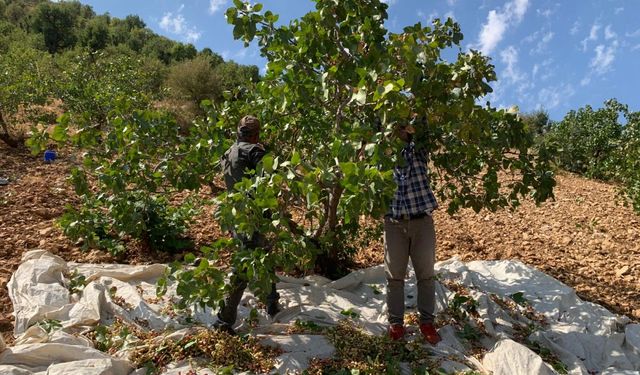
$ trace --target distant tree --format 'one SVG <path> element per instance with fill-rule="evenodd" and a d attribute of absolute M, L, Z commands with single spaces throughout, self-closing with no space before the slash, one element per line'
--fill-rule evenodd
<path fill-rule="evenodd" d="M 218 54 L 214 53 L 210 48 L 206 47 L 201 51 L 200 50 L 199 55 L 208 57 L 210 58 L 212 68 L 214 68 L 218 65 L 224 62 L 223 58 Z"/>
<path fill-rule="evenodd" d="M 172 59 L 172 55 L 171 53 L 173 46 L 174 42 L 164 37 L 153 35 L 147 42 L 142 49 L 142 54 L 155 57 L 167 65 L 171 63 Z"/>
<path fill-rule="evenodd" d="M 614 99 L 606 101 L 604 107 L 596 110 L 588 105 L 575 111 L 570 111 L 563 120 L 553 126 L 546 136 L 546 140 L 555 144 L 558 148 L 558 162 L 561 167 L 572 172 L 583 174 L 589 177 L 607 180 L 613 178 L 615 169 L 614 152 L 619 147 L 623 126 L 619 121 L 620 116 L 627 111 L 627 107 Z"/>
<path fill-rule="evenodd" d="M 175 43 L 171 51 L 172 61 L 177 62 L 193 59 L 197 54 L 197 49 L 191 44 Z"/>
<path fill-rule="evenodd" d="M 142 29 L 146 28 L 146 24 L 145 23 L 139 16 L 135 15 L 129 15 L 125 17 L 124 22 L 127 26 L 129 31 L 131 31 L 135 29 Z"/>
<path fill-rule="evenodd" d="M 640 111 L 636 112 L 625 111 L 624 114 L 626 122 L 622 131 L 620 147 L 615 151 L 617 155 L 615 164 L 616 170 L 616 178 L 622 182 L 624 187 L 621 191 L 628 199 L 637 213 L 640 213 Z"/>
<path fill-rule="evenodd" d="M 109 21 L 107 16 L 99 16 L 88 21 L 80 37 L 82 45 L 87 47 L 92 51 L 96 51 L 104 49 L 109 44 L 110 40 Z"/>
<path fill-rule="evenodd" d="M 26 20 L 27 12 L 23 5 L 18 3 L 14 2 L 9 4 L 8 4 L 4 12 L 4 15 L 8 21 L 18 26 L 24 27 L 24 21 Z"/>
<path fill-rule="evenodd" d="M 534 136 L 539 136 L 547 132 L 551 123 L 549 115 L 547 111 L 543 109 L 540 109 L 535 111 L 527 113 L 521 114 L 520 118 Z"/>
<path fill-rule="evenodd" d="M 150 30 L 141 28 L 136 29 L 132 29 L 126 42 L 126 43 L 132 50 L 137 52 L 141 52 L 144 47 L 151 38 L 152 38 L 153 34 Z"/>
<path fill-rule="evenodd" d="M 146 59 L 142 59 L 138 56 L 129 56 L 122 54 L 107 55 L 103 52 L 97 53 L 76 53 L 67 61 L 58 61 L 66 73 L 58 83 L 57 91 L 64 104 L 66 110 L 72 114 L 77 121 L 85 121 L 96 127 L 102 127 L 106 125 L 108 116 L 118 101 L 126 100 L 132 108 L 141 109 L 147 108 L 152 101 L 159 98 L 163 92 L 157 85 L 159 81 L 158 76 L 163 72 L 155 70 L 149 70 L 145 64 Z"/>
<path fill-rule="evenodd" d="M 216 66 L 214 73 L 220 85 L 221 91 L 237 91 L 248 87 L 252 84 L 259 82 L 259 69 L 256 65 L 248 66 L 240 65 L 231 61 L 222 63 Z"/>
<path fill-rule="evenodd" d="M 76 40 L 75 29 L 75 19 L 72 8 L 64 7 L 59 4 L 43 3 L 36 8 L 31 25 L 35 31 L 43 34 L 46 47 L 49 52 L 53 54 L 63 49 L 71 47 L 75 44 Z"/>
<path fill-rule="evenodd" d="M 6 53 L 0 54 L 0 140 L 12 147 L 17 147 L 21 140 L 21 133 L 17 127 L 18 123 L 22 123 L 36 120 L 41 113 L 39 106 L 46 104 L 50 94 L 48 82 L 51 76 L 51 58 L 44 52 L 29 48 L 21 48 L 13 45 Z"/>
<path fill-rule="evenodd" d="M 210 58 L 206 56 L 199 56 L 193 59 L 183 62 L 172 67 L 167 80 L 167 85 L 174 97 L 192 102 L 198 106 L 202 100 L 216 98 L 220 97 L 221 93 L 218 79 L 217 79 L 211 64 Z"/>

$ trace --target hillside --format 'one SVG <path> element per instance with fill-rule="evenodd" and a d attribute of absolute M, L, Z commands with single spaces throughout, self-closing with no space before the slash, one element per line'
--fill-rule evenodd
<path fill-rule="evenodd" d="M 640 321 L 640 265 L 636 262 L 640 253 L 640 218 L 629 209 L 616 204 L 615 186 L 563 173 L 558 178 L 555 201 L 545 203 L 538 207 L 528 201 L 517 211 L 482 212 L 462 211 L 452 217 L 441 211 L 436 214 L 438 242 L 437 258 L 441 261 L 457 255 L 464 261 L 477 260 L 510 259 L 520 260 L 545 272 L 573 287 L 581 298 L 601 304 L 613 311 Z M 45 249 L 66 259 L 82 262 L 112 262 L 117 261 L 107 254 L 95 251 L 82 253 L 78 245 L 67 240 L 55 225 L 55 219 L 62 214 L 66 203 L 73 203 L 74 196 L 65 179 L 71 162 L 63 153 L 60 161 L 54 164 L 43 164 L 40 158 L 31 156 L 24 150 L 15 150 L 0 144 L 0 176 L 10 178 L 10 184 L 0 187 L 0 298 L 1 304 L 0 327 L 5 337 L 9 340 L 13 326 L 11 304 L 6 291 L 6 283 L 17 267 L 24 252 L 36 248 Z M 221 235 L 219 230 L 205 211 L 192 227 L 190 233 L 198 245 L 209 243 Z M 124 263 L 145 264 L 170 260 L 169 255 L 152 253 L 133 243 L 126 256 L 117 260 Z M 362 267 L 382 263 L 382 244 L 378 242 L 358 253 L 357 262 Z"/>

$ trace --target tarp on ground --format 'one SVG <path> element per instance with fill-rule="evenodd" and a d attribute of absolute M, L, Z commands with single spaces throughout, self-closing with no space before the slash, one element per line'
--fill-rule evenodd
<path fill-rule="evenodd" d="M 530 333 L 526 341 L 550 350 L 562 363 L 569 374 L 638 374 L 640 370 L 640 325 L 631 323 L 628 318 L 611 313 L 601 306 L 581 300 L 570 287 L 539 271 L 516 261 L 478 261 L 463 263 L 455 258 L 437 264 L 437 309 L 440 314 L 451 305 L 455 295 L 446 285 L 463 285 L 478 303 L 476 321 L 482 323 L 484 333 L 479 341 L 487 350 L 481 359 L 474 356 L 469 345 L 451 324 L 438 329 L 444 340 L 430 350 L 434 360 L 446 371 L 476 370 L 496 374 L 553 374 L 558 363 L 548 363 L 527 345 L 516 341 L 516 328 L 532 322 L 526 314 L 510 311 L 501 301 L 510 300 L 514 294 L 522 297 L 531 307 L 533 312 L 543 314 L 548 324 Z M 45 250 L 34 250 L 24 254 L 21 264 L 7 286 L 14 305 L 16 342 L 8 348 L 0 342 L 0 374 L 123 374 L 143 374 L 145 369 L 135 369 L 124 351 L 109 355 L 94 348 L 91 341 L 80 334 L 99 324 L 108 325 L 117 318 L 143 329 L 178 331 L 195 325 L 209 327 L 215 322 L 215 313 L 209 309 L 195 309 L 190 320 L 166 313 L 166 306 L 175 296 L 175 285 L 163 299 L 155 298 L 155 283 L 165 270 L 163 265 L 142 266 L 69 263 Z M 383 266 L 356 271 L 339 280 L 333 281 L 317 276 L 301 278 L 282 277 L 278 284 L 283 310 L 272 320 L 260 309 L 258 327 L 250 327 L 245 319 L 258 303 L 250 291 L 246 292 L 241 303 L 236 331 L 257 334 L 265 344 L 281 347 L 283 353 L 278 359 L 274 373 L 301 372 L 312 358 L 330 358 L 333 354 L 332 344 L 323 335 L 289 335 L 286 328 L 296 320 L 310 321 L 323 325 L 333 325 L 345 318 L 344 311 L 356 312 L 350 317 L 371 334 L 382 335 L 386 329 L 385 284 Z M 86 277 L 87 284 L 81 294 L 70 292 L 68 275 L 76 271 Z M 410 311 L 416 309 L 416 285 L 411 271 L 406 287 L 406 304 Z M 173 363 L 164 370 L 165 374 L 188 373 L 193 363 Z M 36 323 L 55 320 L 61 326 L 48 332 Z M 126 301 L 127 308 L 122 307 L 120 301 Z M 209 373 L 201 369 L 197 373 Z"/>

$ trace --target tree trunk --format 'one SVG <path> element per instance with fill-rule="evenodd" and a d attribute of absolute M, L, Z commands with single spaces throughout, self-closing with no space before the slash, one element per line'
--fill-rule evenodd
<path fill-rule="evenodd" d="M 324 242 L 329 244 L 326 249 L 326 252 L 319 254 L 316 260 L 316 268 L 319 273 L 331 279 L 337 279 L 345 275 L 347 270 L 342 263 L 343 260 L 340 259 L 340 245 L 337 240 L 335 232 L 339 222 L 337 215 L 338 206 L 344 189 L 338 181 L 331 191 L 326 207 L 326 212 L 325 219 L 316 233 L 316 239 L 322 235 L 326 235 Z"/>
<path fill-rule="evenodd" d="M 19 145 L 18 141 L 17 141 L 11 137 L 8 127 L 1 112 L 0 113 L 0 127 L 2 128 L 2 132 L 0 132 L 0 140 L 1 140 L 9 146 L 13 148 L 17 148 Z"/>

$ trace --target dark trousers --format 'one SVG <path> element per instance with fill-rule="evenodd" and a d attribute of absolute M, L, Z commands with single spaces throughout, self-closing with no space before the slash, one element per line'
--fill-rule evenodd
<path fill-rule="evenodd" d="M 233 326 L 237 319 L 237 309 L 248 283 L 246 276 L 233 269 L 230 280 L 231 290 L 224 300 L 221 308 L 217 315 L 219 320 L 229 327 Z M 253 249 L 258 247 L 267 248 L 265 238 L 260 233 L 256 232 L 250 238 L 238 236 L 234 233 L 234 237 L 240 240 L 243 247 Z M 271 306 L 276 306 L 280 297 L 276 290 L 276 284 L 272 283 L 270 292 L 266 299 L 267 310 Z"/>

